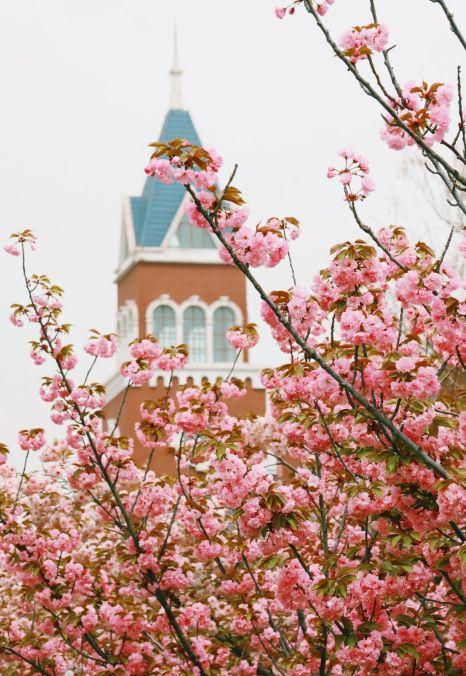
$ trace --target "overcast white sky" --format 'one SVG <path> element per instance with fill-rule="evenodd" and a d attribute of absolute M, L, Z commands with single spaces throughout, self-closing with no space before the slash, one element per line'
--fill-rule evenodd
<path fill-rule="evenodd" d="M 274 18 L 274 0 L 79 0 L 5 0 L 0 3 L 1 122 L 0 149 L 0 222 L 2 246 L 10 232 L 30 226 L 41 239 L 33 261 L 34 272 L 46 272 L 66 289 L 66 316 L 75 326 L 74 339 L 82 344 L 88 328 L 114 329 L 115 289 L 112 282 L 118 252 L 121 198 L 124 193 L 139 194 L 144 180 L 143 168 L 148 156 L 147 144 L 157 138 L 168 105 L 173 23 L 178 22 L 184 97 L 204 143 L 215 146 L 224 157 L 227 169 L 236 161 L 240 166 L 237 183 L 247 195 L 254 219 L 275 215 L 296 215 L 303 223 L 303 234 L 293 256 L 300 281 L 307 284 L 325 262 L 328 249 L 337 242 L 357 235 L 337 185 L 324 177 L 339 148 L 350 145 L 369 156 L 378 190 L 362 208 L 366 221 L 376 226 L 396 221 L 420 233 L 426 226 L 421 197 L 400 176 L 401 155 L 388 150 L 379 139 L 380 116 L 376 106 L 365 98 L 338 62 L 331 56 L 312 21 L 303 11 L 281 22 Z M 7 321 L 9 304 L 24 299 L 17 260 L 0 255 L 0 336 L 2 351 L 0 383 L 0 439 L 14 447 L 17 429 L 47 424 L 47 411 L 37 393 L 40 371 L 29 362 L 27 341 L 33 334 L 13 328 Z M 400 80 L 455 81 L 457 66 L 464 57 L 450 35 L 439 8 L 428 0 L 378 0 L 379 15 L 389 26 Z M 326 18 L 338 36 L 346 26 L 369 22 L 368 0 L 337 0 Z M 270 289 L 290 285 L 286 266 L 261 277 Z M 459 22 L 466 26 L 465 0 L 449 0 Z M 264 365 L 271 357 L 270 342 L 265 341 L 255 356 Z M 443 226 L 431 220 L 433 237 L 443 238 Z M 257 304 L 251 295 L 250 314 L 257 319 Z"/>

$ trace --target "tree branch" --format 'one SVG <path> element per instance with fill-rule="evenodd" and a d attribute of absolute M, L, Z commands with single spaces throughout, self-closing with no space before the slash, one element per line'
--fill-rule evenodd
<path fill-rule="evenodd" d="M 464 49 L 466 50 L 466 41 L 463 35 L 454 18 L 453 13 L 449 9 L 445 1 L 443 0 L 429 0 L 432 2 L 439 5 L 443 11 L 450 25 L 450 29 L 455 35 L 458 39 Z"/>
<path fill-rule="evenodd" d="M 383 99 L 369 82 L 365 80 L 354 65 L 349 62 L 332 38 L 329 32 L 321 20 L 317 12 L 309 0 L 304 0 L 304 5 L 306 9 L 313 17 L 335 55 L 344 63 L 347 68 L 359 83 L 365 92 L 379 104 L 396 122 L 399 127 L 414 140 L 416 144 L 420 147 L 429 158 L 435 161 L 442 166 L 449 176 L 457 182 L 466 187 L 466 177 L 461 176 L 457 170 L 425 143 L 423 139 L 410 129 L 408 125 L 401 119 L 393 108 Z"/>
<path fill-rule="evenodd" d="M 186 183 L 185 188 L 194 200 L 198 210 L 204 217 L 210 225 L 215 235 L 227 250 L 235 264 L 243 273 L 251 283 L 258 293 L 263 301 L 268 305 L 279 321 L 309 358 L 317 362 L 341 387 L 344 391 L 361 405 L 382 427 L 387 429 L 412 452 L 415 457 L 423 464 L 431 469 L 437 476 L 448 479 L 450 475 L 440 464 L 435 461 L 407 436 L 388 418 L 384 415 L 348 382 L 333 369 L 317 351 L 308 346 L 289 320 L 284 317 L 279 309 L 252 274 L 249 269 L 238 257 L 219 229 L 217 224 L 209 212 L 205 210 L 190 185 Z"/>

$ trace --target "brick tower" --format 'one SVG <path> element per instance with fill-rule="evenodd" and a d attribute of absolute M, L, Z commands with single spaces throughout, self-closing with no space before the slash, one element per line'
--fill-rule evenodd
<path fill-rule="evenodd" d="M 128 358 L 127 344 L 133 339 L 149 334 L 155 334 L 163 347 L 185 343 L 189 346 L 190 356 L 186 368 L 175 374 L 174 387 L 188 383 L 198 384 L 206 377 L 212 382 L 218 377 L 227 377 L 236 353 L 225 340 L 225 333 L 229 326 L 247 324 L 246 280 L 239 270 L 220 261 L 215 238 L 208 231 L 192 228 L 184 212 L 187 196 L 183 187 L 176 183 L 164 184 L 152 177 L 147 177 L 141 196 L 124 198 L 123 206 L 119 261 L 115 279 L 118 289 L 117 330 L 119 341 L 118 364 Z M 175 138 L 184 138 L 197 145 L 201 143 L 189 112 L 183 107 L 180 86 L 181 71 L 179 67 L 175 40 L 174 64 L 170 72 L 172 83 L 170 107 L 165 119 L 159 141 L 165 142 Z M 122 435 L 133 436 L 135 422 L 139 420 L 139 407 L 143 401 L 162 397 L 168 384 L 169 374 L 159 372 L 148 385 L 129 389 L 119 420 L 119 430 Z M 265 409 L 265 394 L 259 379 L 259 369 L 250 363 L 246 353 L 237 364 L 234 375 L 248 382 L 248 392 L 242 399 L 232 400 L 229 408 L 233 414 L 263 413 Z M 127 382 L 117 371 L 107 384 L 109 402 L 105 411 L 110 426 L 118 417 Z M 171 455 L 157 453 L 152 466 L 159 472 L 172 472 L 174 467 Z M 143 464 L 148 452 L 138 445 L 135 454 L 136 461 Z"/>

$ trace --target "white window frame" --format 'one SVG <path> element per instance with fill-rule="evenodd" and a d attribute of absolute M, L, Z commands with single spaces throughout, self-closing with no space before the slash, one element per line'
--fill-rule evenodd
<path fill-rule="evenodd" d="M 174 310 L 175 316 L 175 330 L 176 344 L 180 344 L 182 341 L 182 318 L 180 314 L 180 306 L 172 300 L 168 294 L 163 294 L 157 299 L 150 302 L 147 307 L 145 315 L 146 323 L 146 334 L 150 334 L 153 335 L 154 329 L 153 315 L 155 310 L 160 306 L 164 306 L 165 305 L 170 307 Z"/>
<path fill-rule="evenodd" d="M 137 303 L 133 300 L 127 300 L 124 305 L 120 307 L 117 316 L 118 360 L 122 361 L 128 358 L 129 353 L 128 344 L 139 336 L 139 315 Z M 125 327 L 124 335 L 122 335 L 122 327 Z"/>
<path fill-rule="evenodd" d="M 213 332 L 214 328 L 213 321 L 214 314 L 217 309 L 224 307 L 231 309 L 234 314 L 234 324 L 241 326 L 243 325 L 243 316 L 241 310 L 237 304 L 232 301 L 226 296 L 221 296 L 219 299 L 210 305 L 211 319 L 211 344 L 212 348 L 211 355 L 211 361 L 218 366 L 231 366 L 231 362 L 214 362 L 213 337 Z M 242 352 L 238 363 L 242 363 L 244 361 Z"/>
<path fill-rule="evenodd" d="M 227 296 L 222 296 L 210 305 L 200 299 L 199 295 L 194 295 L 179 304 L 172 300 L 169 294 L 164 294 L 149 303 L 146 309 L 145 317 L 147 334 L 153 334 L 153 314 L 155 309 L 161 305 L 168 305 L 175 311 L 176 331 L 176 344 L 183 344 L 183 316 L 185 311 L 188 307 L 195 306 L 200 308 L 204 311 L 206 320 L 206 355 L 207 361 L 202 364 L 212 366 L 214 363 L 217 368 L 231 366 L 230 362 L 214 362 L 213 337 L 213 316 L 215 311 L 221 307 L 227 307 L 233 311 L 235 319 L 235 324 L 242 326 L 243 322 L 243 315 L 239 306 L 235 303 Z M 239 363 L 243 363 L 243 357 L 241 356 Z"/>
<path fill-rule="evenodd" d="M 213 339 L 212 330 L 212 317 L 209 305 L 200 299 L 199 295 L 194 295 L 180 304 L 180 320 L 181 342 L 184 342 L 184 319 L 183 319 L 185 310 L 190 307 L 198 307 L 203 310 L 206 324 L 206 362 L 196 362 L 197 365 L 202 364 L 210 364 L 212 361 Z"/>

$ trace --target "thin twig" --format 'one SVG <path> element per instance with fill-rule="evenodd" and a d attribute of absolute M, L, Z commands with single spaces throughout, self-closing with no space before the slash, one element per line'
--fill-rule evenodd
<path fill-rule="evenodd" d="M 186 183 L 185 188 L 194 200 L 198 210 L 204 217 L 210 225 L 215 235 L 227 250 L 235 264 L 244 274 L 259 294 L 262 299 L 270 308 L 284 328 L 288 331 L 294 340 L 308 357 L 316 362 L 338 383 L 348 396 L 356 400 L 382 427 L 387 429 L 412 452 L 419 461 L 434 471 L 436 475 L 446 479 L 450 478 L 449 473 L 400 430 L 395 424 L 373 405 L 358 391 L 328 364 L 326 360 L 314 349 L 308 346 L 289 319 L 285 317 L 251 272 L 248 266 L 239 259 L 232 247 L 225 239 L 216 222 L 201 204 L 196 194 L 190 185 Z"/>
<path fill-rule="evenodd" d="M 450 25 L 451 30 L 459 40 L 463 48 L 466 50 L 466 41 L 460 29 L 456 23 L 454 16 L 444 0 L 429 0 L 435 4 L 439 4 L 443 11 Z"/>
<path fill-rule="evenodd" d="M 440 258 L 436 266 L 436 271 L 439 272 L 442 265 L 446 255 L 452 239 L 454 231 L 454 227 L 451 227 L 449 235 L 446 243 Z"/>
<path fill-rule="evenodd" d="M 19 483 L 13 508 L 13 513 L 15 512 L 17 504 L 20 494 L 26 471 L 28 459 L 29 458 L 30 450 L 28 450 L 26 454 L 21 474 L 21 478 Z"/>
<path fill-rule="evenodd" d="M 82 410 L 77 403 L 71 400 L 72 405 L 84 430 L 85 437 L 92 451 L 97 466 L 115 501 L 122 516 L 128 532 L 134 544 L 137 554 L 142 553 L 138 535 L 116 487 L 102 461 L 101 455 L 85 421 Z M 199 660 L 177 621 L 171 609 L 164 592 L 158 585 L 157 577 L 149 569 L 144 576 L 152 586 L 156 586 L 154 594 L 164 610 L 168 620 L 187 658 L 198 669 L 201 676 L 206 676 Z M 30 288 L 26 268 L 26 258 L 24 244 L 22 241 L 22 271 L 31 305 L 38 319 L 45 340 L 49 348 L 51 356 L 54 360 L 68 394 L 71 395 L 72 389 L 62 365 L 55 352 L 45 324 L 39 312 Z M 94 649 L 100 654 L 99 649 L 93 645 Z"/>
<path fill-rule="evenodd" d="M 459 116 L 460 120 L 459 127 L 459 132 L 461 135 L 463 143 L 463 152 L 466 159 L 466 132 L 464 116 L 464 112 L 462 96 L 461 66 L 457 66 L 457 78 L 458 100 Z"/>
<path fill-rule="evenodd" d="M 430 159 L 435 161 L 440 164 L 455 181 L 466 187 L 466 177 L 461 176 L 457 170 L 453 167 L 442 157 L 429 147 L 426 142 L 407 125 L 396 112 L 374 88 L 371 83 L 364 79 L 355 66 L 348 60 L 332 38 L 329 32 L 321 20 L 319 15 L 310 0 L 304 0 L 304 5 L 308 13 L 312 15 L 315 21 L 335 55 L 344 63 L 347 68 L 359 83 L 365 92 L 377 102 L 393 119 L 402 130 L 411 137 Z"/>
<path fill-rule="evenodd" d="M 176 516 L 180 501 L 182 496 L 180 495 L 177 500 L 175 504 L 164 541 L 161 547 L 158 555 L 156 560 L 160 561 L 163 556 L 168 545 L 169 538 L 175 521 Z"/>
<path fill-rule="evenodd" d="M 126 401 L 127 395 L 131 387 L 131 383 L 129 380 L 125 389 L 116 419 L 112 430 L 109 436 L 113 437 L 116 430 L 118 426 L 121 415 Z"/>

